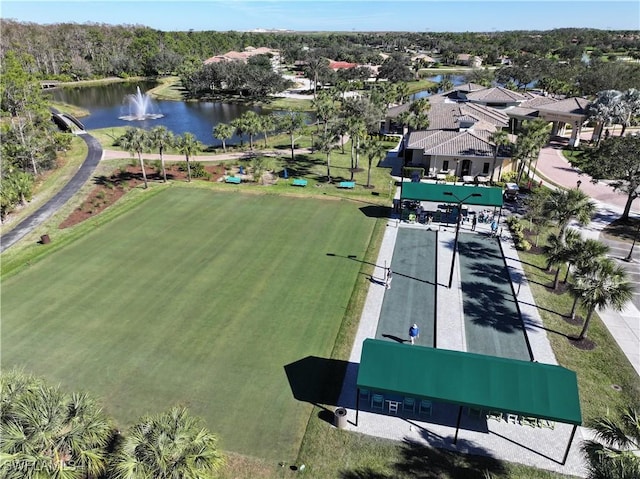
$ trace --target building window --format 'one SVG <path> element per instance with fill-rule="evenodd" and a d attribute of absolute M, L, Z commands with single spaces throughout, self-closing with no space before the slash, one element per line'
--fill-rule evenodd
<path fill-rule="evenodd" d="M 489 173 L 490 163 L 487 162 L 483 164 L 483 175 L 485 175 Z"/>
<path fill-rule="evenodd" d="M 445 171 L 443 170 L 448 170 L 449 168 L 449 162 L 448 160 L 444 160 L 443 163 L 442 170 Z"/>

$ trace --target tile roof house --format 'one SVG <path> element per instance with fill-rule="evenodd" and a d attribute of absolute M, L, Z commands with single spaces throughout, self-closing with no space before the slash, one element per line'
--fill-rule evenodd
<path fill-rule="evenodd" d="M 582 124 L 586 119 L 588 100 L 581 98 L 570 98 L 561 100 L 528 92 L 514 92 L 501 87 L 485 87 L 475 84 L 464 84 L 456 87 L 451 91 L 428 97 L 431 106 L 428 112 L 429 127 L 421 131 L 411 131 L 405 135 L 403 144 L 405 165 L 423 166 L 429 176 L 451 174 L 466 180 L 494 176 L 510 170 L 512 164 L 510 147 L 501 147 L 497 154 L 497 162 L 493 164 L 494 146 L 490 140 L 491 133 L 500 130 L 510 132 L 511 141 L 515 142 L 515 132 L 522 121 L 542 118 L 553 123 L 552 134 L 556 134 L 568 124 L 572 126 L 572 135 L 578 137 Z M 393 131 L 396 118 L 410 107 L 409 103 L 388 109 L 386 116 L 384 131 Z"/>
<path fill-rule="evenodd" d="M 463 53 L 457 55 L 456 59 L 456 63 L 461 65 L 468 66 L 475 68 L 479 68 L 482 64 L 482 59 L 481 57 Z"/>

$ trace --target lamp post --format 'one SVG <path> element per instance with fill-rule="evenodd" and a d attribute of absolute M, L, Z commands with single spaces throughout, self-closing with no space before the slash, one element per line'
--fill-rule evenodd
<path fill-rule="evenodd" d="M 462 205 L 466 200 L 472 197 L 478 197 L 483 196 L 478 193 L 474 193 L 469 195 L 462 199 L 458 198 L 453 192 L 443 192 L 444 195 L 449 196 L 453 196 L 458 202 L 458 214 L 456 224 L 455 237 L 454 241 L 452 258 L 450 274 L 448 288 L 450 289 L 452 286 L 452 282 L 455 264 L 455 260 L 458 241 L 460 225 L 460 220 Z"/>
<path fill-rule="evenodd" d="M 623 260 L 627 262 L 632 262 L 633 260 L 632 255 L 638 236 L 640 233 L 640 223 L 639 223 L 633 240 L 632 245 L 627 257 Z"/>

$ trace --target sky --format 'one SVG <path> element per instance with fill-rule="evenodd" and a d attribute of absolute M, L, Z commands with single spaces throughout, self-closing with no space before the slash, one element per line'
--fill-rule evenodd
<path fill-rule="evenodd" d="M 516 0 L 489 1 L 477 0 L 458 1 L 454 0 L 347 0 L 343 1 L 315 0 L 202 0 L 190 1 L 168 0 L 87 1 L 27 0 L 0 0 L 0 17 L 41 24 L 70 22 L 75 23 L 101 23 L 117 25 L 141 25 L 164 31 L 215 30 L 219 31 L 265 29 L 282 29 L 302 31 L 342 31 L 483 32 L 511 30 L 546 30 L 569 27 L 592 28 L 611 30 L 640 30 L 640 0 L 609 1 L 595 0 L 540 0 L 536 1 Z"/>

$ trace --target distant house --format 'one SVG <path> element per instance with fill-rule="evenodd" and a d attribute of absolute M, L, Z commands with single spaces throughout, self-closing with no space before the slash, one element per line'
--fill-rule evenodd
<path fill-rule="evenodd" d="M 460 65 L 467 66 L 475 68 L 479 68 L 482 64 L 482 59 L 481 57 L 463 53 L 457 55 L 456 59 L 456 63 Z"/>
<path fill-rule="evenodd" d="M 343 69 L 350 69 L 358 67 L 359 65 L 355 63 L 351 63 L 342 61 L 330 61 L 329 64 L 329 68 L 335 72 L 336 71 Z"/>
<path fill-rule="evenodd" d="M 411 57 L 411 62 L 414 63 L 418 63 L 422 65 L 425 65 L 430 66 L 436 63 L 436 60 L 430 56 L 425 54 L 418 54 Z"/>

